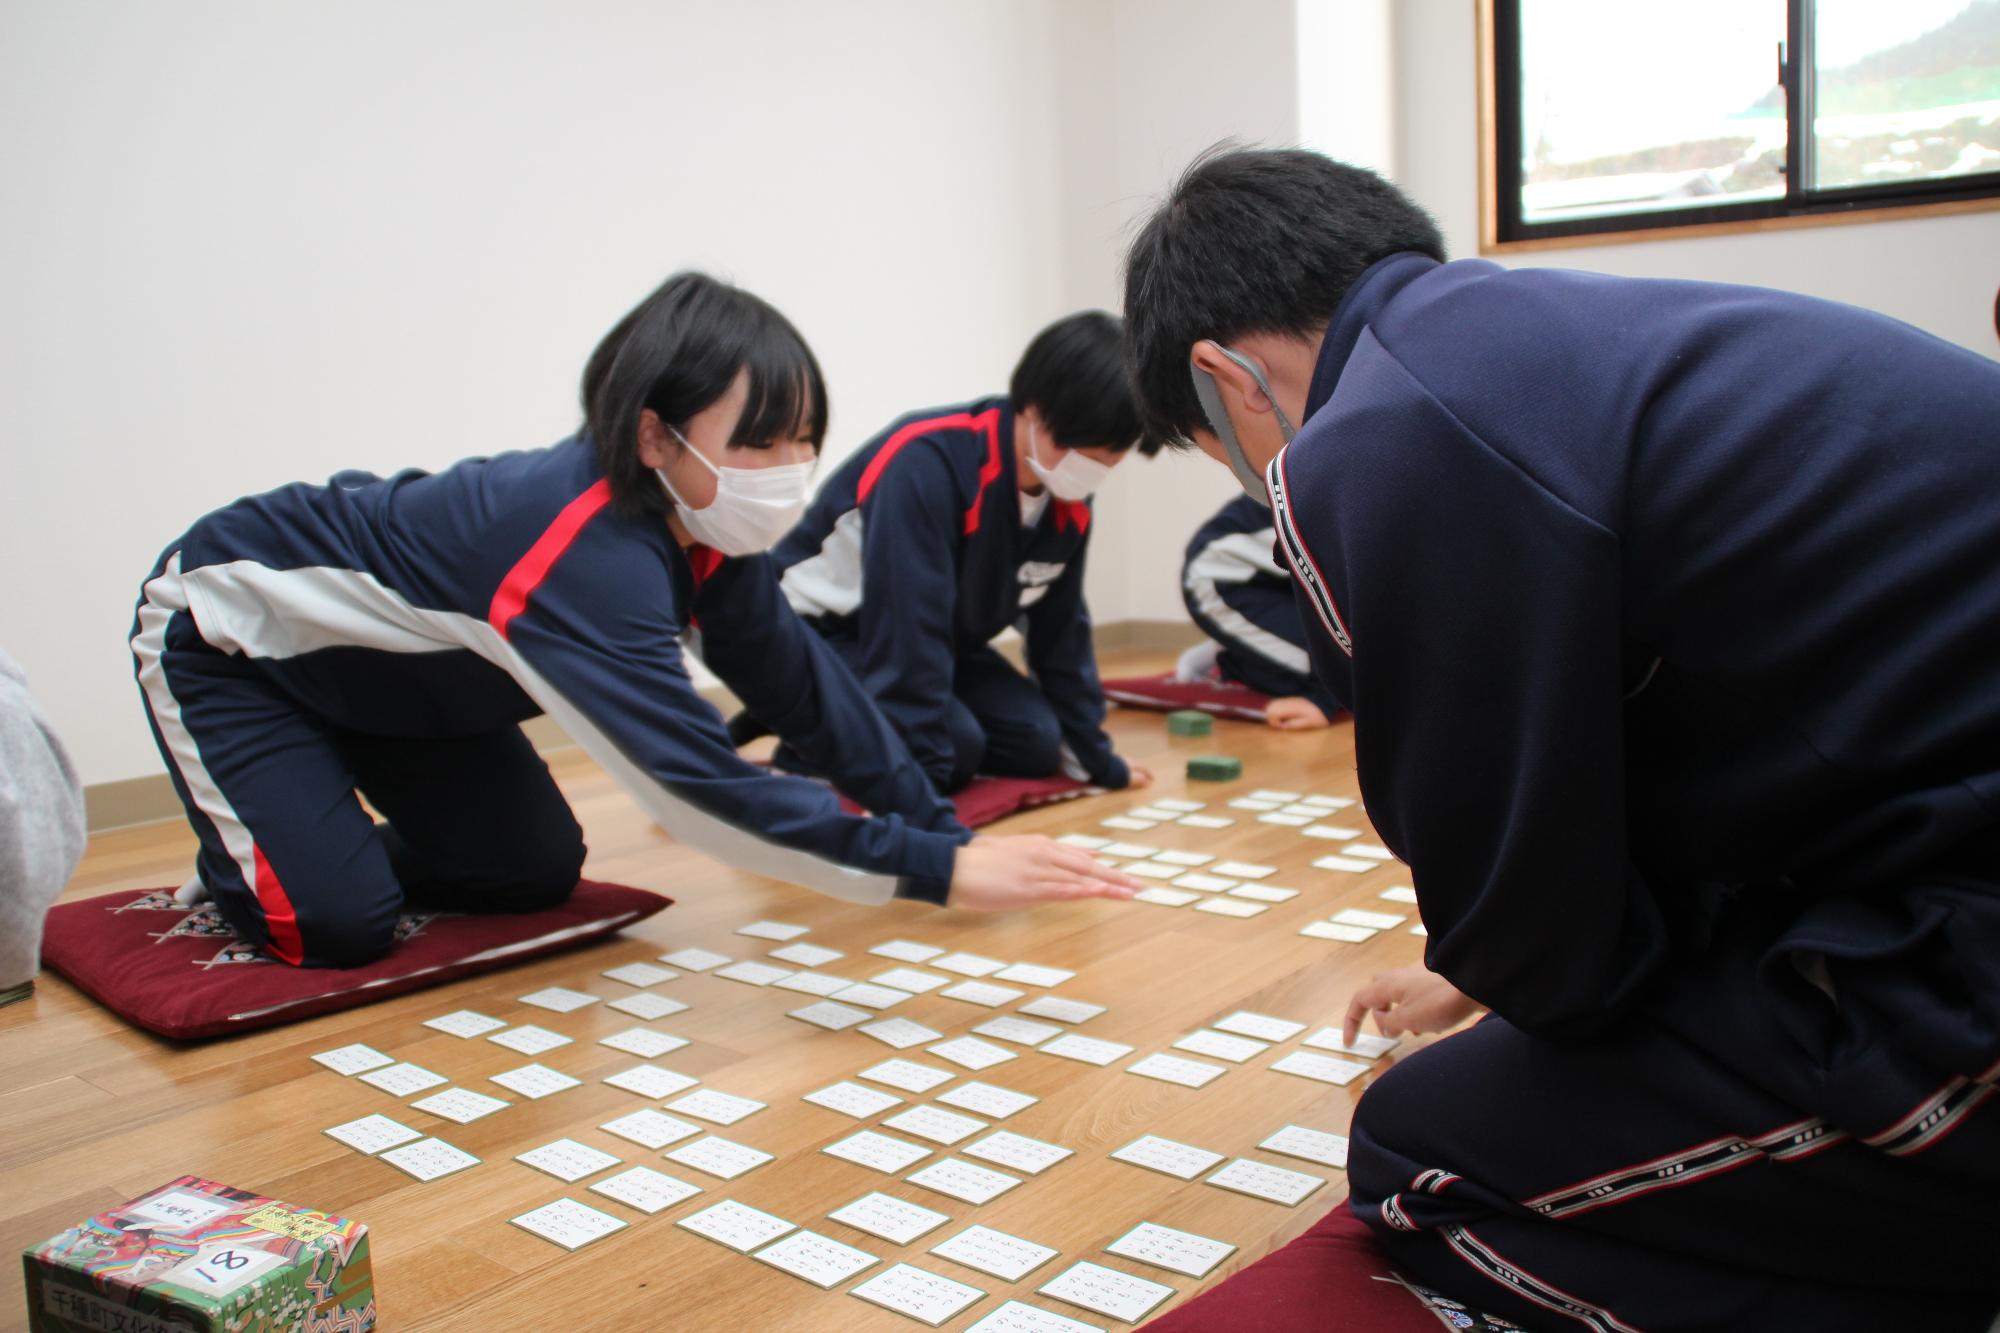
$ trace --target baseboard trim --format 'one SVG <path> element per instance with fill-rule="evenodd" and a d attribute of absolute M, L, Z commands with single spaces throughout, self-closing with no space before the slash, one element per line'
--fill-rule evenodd
<path fill-rule="evenodd" d="M 87 830 L 92 834 L 183 817 L 183 810 L 170 780 L 164 773 L 85 786 Z M 1098 651 L 1125 649 L 1180 650 L 1198 641 L 1201 631 L 1185 621 L 1127 620 L 1095 625 L 1092 638 Z M 550 755 L 572 747 L 574 743 L 553 720 L 543 715 L 526 722 L 522 728 L 539 752 Z M 739 706 L 731 693 L 720 685 L 701 689 L 701 696 L 728 716 Z"/>

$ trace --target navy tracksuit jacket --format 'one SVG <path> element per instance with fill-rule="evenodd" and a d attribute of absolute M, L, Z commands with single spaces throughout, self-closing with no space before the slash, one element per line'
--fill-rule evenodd
<path fill-rule="evenodd" d="M 1331 718 L 1341 707 L 1313 673 L 1289 571 L 1278 563 L 1270 510 L 1246 495 L 1231 500 L 1198 529 L 1186 548 L 1182 573 L 1182 599 L 1195 623 L 1223 649 L 1216 662 L 1224 679 L 1273 697 L 1308 697 Z"/>

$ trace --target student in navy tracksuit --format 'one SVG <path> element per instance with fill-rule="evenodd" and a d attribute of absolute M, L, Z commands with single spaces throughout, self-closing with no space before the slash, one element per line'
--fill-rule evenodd
<path fill-rule="evenodd" d="M 1209 639 L 1182 656 L 1178 673 L 1186 680 L 1215 679 L 1240 685 L 1271 697 L 1264 714 L 1269 725 L 1286 731 L 1327 727 L 1340 706 L 1314 676 L 1307 652 L 1307 639 L 1288 573 L 1275 561 L 1275 537 L 1269 509 L 1248 496 L 1238 496 L 1227 503 L 1195 533 L 1187 548 L 1182 569 L 1182 598 L 1190 614 Z"/>
<path fill-rule="evenodd" d="M 2000 606 L 2000 365 L 1877 314 L 1769 290 L 1443 262 L 1430 220 L 1379 177 L 1300 151 L 1234 151 L 1198 161 L 1132 247 L 1127 310 L 1139 389 L 1155 428 L 1225 460 L 1272 509 L 1323 681 L 1355 713 L 1358 773 L 1372 821 L 1415 874 L 1430 972 L 1378 977 L 1349 1014 L 1386 1011 L 1390 1027 L 1449 1027 L 1483 1004 L 1492 1016 L 1380 1075 L 1356 1109 L 1351 1205 L 1425 1283 L 1541 1329 L 1985 1330 L 2000 1295 Z"/>
<path fill-rule="evenodd" d="M 1119 323 L 1101 311 L 1064 318 L 1036 336 L 1014 372 L 1009 396 L 909 414 L 867 443 L 829 477 L 803 519 L 775 550 L 786 596 L 856 672 L 939 790 L 956 792 L 978 774 L 1038 777 L 1062 773 L 1113 789 L 1151 780 L 1118 756 L 1101 725 L 1105 714 L 1082 585 L 1093 512 L 1087 497 L 1138 441 L 1139 425 L 1124 367 Z M 990 645 L 995 636 L 1017 624 L 1025 636 L 1026 677 Z M 815 766 L 787 746 L 778 762 L 813 772 Z"/>
<path fill-rule="evenodd" d="M 612 329 L 584 373 L 585 432 L 550 448 L 465 461 L 437 474 L 347 475 L 246 498 L 204 517 L 169 546 L 144 586 L 131 641 L 149 720 L 200 842 L 198 879 L 236 930 L 291 964 L 352 967 L 387 952 L 402 902 L 461 911 L 528 911 L 565 898 L 586 854 L 579 825 L 518 723 L 547 711 L 672 834 L 731 863 L 864 903 L 904 896 L 990 908 L 1116 888 L 1068 849 L 1039 838 L 971 842 L 846 670 L 786 607 L 764 550 L 801 509 L 827 416 L 812 353 L 780 314 L 753 296 L 697 274 L 672 278 Z M 824 788 L 742 762 L 686 672 L 684 644 L 878 818 L 848 817 Z M 359 791 L 387 821 L 377 826 L 354 797 Z"/>

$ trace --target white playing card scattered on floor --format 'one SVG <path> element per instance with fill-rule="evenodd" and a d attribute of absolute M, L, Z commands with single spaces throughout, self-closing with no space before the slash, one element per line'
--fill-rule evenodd
<path fill-rule="evenodd" d="M 1128 810 L 1127 815 L 1133 818 L 1149 820 L 1156 823 L 1169 821 L 1177 817 L 1181 812 L 1146 805 Z"/>
<path fill-rule="evenodd" d="M 1348 1139 L 1344 1136 L 1288 1124 L 1257 1145 L 1264 1150 L 1343 1169 L 1347 1165 Z"/>
<path fill-rule="evenodd" d="M 927 1048 L 929 1053 L 971 1070 L 977 1071 L 1017 1058 L 1014 1052 L 974 1037 L 967 1036 L 954 1039 Z"/>
<path fill-rule="evenodd" d="M 1129 1323 L 1137 1324 L 1162 1302 L 1176 1294 L 1175 1288 L 1089 1262 L 1079 1262 L 1038 1288 L 1038 1293 Z"/>
<path fill-rule="evenodd" d="M 1351 858 L 1343 856 L 1328 856 L 1315 859 L 1311 864 L 1316 868 L 1347 873 L 1364 873 L 1379 868 L 1379 863 L 1365 859 Z"/>
<path fill-rule="evenodd" d="M 902 1098 L 849 1081 L 842 1081 L 804 1095 L 802 1100 L 858 1118 L 869 1117 L 902 1103 Z"/>
<path fill-rule="evenodd" d="M 687 1039 L 638 1027 L 632 1027 L 599 1039 L 599 1044 L 646 1059 L 652 1059 L 689 1045 Z"/>
<path fill-rule="evenodd" d="M 790 941 L 809 933 L 810 927 L 798 925 L 761 920 L 737 929 L 734 933 L 738 935 L 784 942 Z"/>
<path fill-rule="evenodd" d="M 1239 1157 L 1207 1178 L 1205 1183 L 1235 1192 L 1294 1207 L 1327 1182 L 1326 1178 L 1270 1165 Z"/>
<path fill-rule="evenodd" d="M 985 1297 L 984 1291 L 908 1264 L 899 1263 L 849 1290 L 850 1295 L 907 1316 L 932 1327 L 937 1327 Z"/>
<path fill-rule="evenodd" d="M 842 951 L 807 943 L 794 943 L 768 952 L 770 958 L 804 967 L 816 967 L 838 960 L 846 955 Z"/>
<path fill-rule="evenodd" d="M 1372 928 L 1338 924 L 1328 921 L 1315 921 L 1301 927 L 1298 933 L 1303 936 L 1332 940 L 1349 943 L 1362 943 L 1380 933 Z"/>
<path fill-rule="evenodd" d="M 1040 987 L 1050 987 L 1062 984 L 1076 977 L 1074 971 L 1026 963 L 1015 963 L 991 975 L 991 980 L 998 982 L 1009 982 Z"/>
<path fill-rule="evenodd" d="M 828 1214 L 829 1218 L 844 1225 L 899 1245 L 905 1245 L 951 1220 L 948 1215 L 880 1192 L 872 1192 Z"/>
<path fill-rule="evenodd" d="M 600 1129 L 656 1151 L 681 1140 L 702 1132 L 698 1126 L 649 1108 L 636 1111 L 603 1123 Z"/>
<path fill-rule="evenodd" d="M 1107 1252 L 1195 1278 L 1203 1278 L 1238 1248 L 1233 1244 L 1200 1236 L 1148 1222 L 1143 1222 L 1105 1247 Z"/>
<path fill-rule="evenodd" d="M 644 988 L 678 978 L 679 973 L 646 962 L 638 961 L 603 970 L 601 976 L 635 987 Z"/>
<path fill-rule="evenodd" d="M 421 1091 L 446 1084 L 450 1081 L 443 1076 L 405 1061 L 359 1075 L 359 1080 L 398 1097 L 408 1096 Z"/>
<path fill-rule="evenodd" d="M 1188 1035 L 1172 1043 L 1178 1049 L 1239 1063 L 1269 1050 L 1269 1045 L 1264 1042 L 1204 1029 Z"/>
<path fill-rule="evenodd" d="M 1375 844 L 1352 843 L 1342 850 L 1346 855 L 1380 861 L 1391 861 L 1396 859 L 1391 849 Z"/>
<path fill-rule="evenodd" d="M 839 1031 L 868 1021 L 872 1016 L 868 1010 L 856 1008 L 830 1000 L 825 1000 L 818 1003 L 790 1011 L 788 1016 L 825 1029 Z"/>
<path fill-rule="evenodd" d="M 1203 896 L 1197 893 L 1162 887 L 1150 887 L 1134 894 L 1132 900 L 1157 905 L 1172 907 L 1179 907 L 1200 901 Z"/>
<path fill-rule="evenodd" d="M 900 967 L 883 971 L 869 979 L 872 984 L 894 989 L 912 995 L 926 993 L 951 982 L 951 977 L 910 967 Z"/>
<path fill-rule="evenodd" d="M 1089 850 L 1101 850 L 1111 845 L 1111 840 L 1089 835 L 1072 833 L 1063 835 L 1055 840 L 1061 844 L 1080 847 Z"/>
<path fill-rule="evenodd" d="M 505 1027 L 505 1021 L 468 1009 L 463 1009 L 425 1021 L 424 1026 L 462 1038 L 468 1039 L 484 1035 Z"/>
<path fill-rule="evenodd" d="M 699 948 L 686 948 L 660 957 L 660 961 L 687 971 L 704 972 L 731 961 L 730 956 Z"/>
<path fill-rule="evenodd" d="M 1031 1242 L 983 1225 L 975 1225 L 932 1247 L 930 1252 L 974 1270 L 1011 1282 L 1017 1281 L 1058 1255 L 1060 1250 Z"/>
<path fill-rule="evenodd" d="M 1181 876 L 1184 872 L 1181 867 L 1158 861 L 1141 861 L 1130 863 L 1124 867 L 1125 873 L 1141 879 L 1171 881 Z"/>
<path fill-rule="evenodd" d="M 450 1088 L 410 1104 L 410 1108 L 462 1124 L 466 1124 L 512 1105 L 508 1101 L 463 1088 Z"/>
<path fill-rule="evenodd" d="M 964 1155 L 1034 1176 L 1074 1154 L 1072 1149 L 1000 1129 L 960 1149 Z"/>
<path fill-rule="evenodd" d="M 1369 1066 L 1360 1062 L 1296 1051 L 1272 1063 L 1269 1067 L 1273 1071 L 1291 1074 L 1327 1083 L 1344 1086 L 1369 1071 Z"/>
<path fill-rule="evenodd" d="M 1283 803 L 1275 801 L 1257 799 L 1253 797 L 1242 797 L 1231 800 L 1227 803 L 1229 807 L 1259 812 L 1270 812 L 1278 810 Z"/>
<path fill-rule="evenodd" d="M 1224 1155 L 1190 1145 L 1147 1134 L 1110 1154 L 1111 1158 L 1185 1180 L 1190 1180 L 1224 1160 Z"/>
<path fill-rule="evenodd" d="M 530 1064 L 489 1077 L 490 1081 L 531 1100 L 536 1100 L 580 1085 L 581 1081 L 561 1072 L 539 1064 Z"/>
<path fill-rule="evenodd" d="M 1302 800 L 1302 793 L 1269 789 L 1260 789 L 1250 793 L 1250 798 L 1273 801 L 1282 804 L 1298 802 Z"/>
<path fill-rule="evenodd" d="M 1200 810 L 1206 807 L 1206 802 L 1183 799 L 1172 799 L 1160 798 L 1150 802 L 1154 807 L 1178 813 L 1188 813 Z"/>
<path fill-rule="evenodd" d="M 1277 810 L 1257 816 L 1260 822 L 1291 827 L 1299 827 L 1311 823 L 1312 816 L 1289 814 Z"/>
<path fill-rule="evenodd" d="M 600 997 L 561 986 L 551 986 L 519 997 L 517 1002 L 561 1013 L 568 1013 L 599 1002 Z"/>
<path fill-rule="evenodd" d="M 832 998 L 839 1002 L 852 1005 L 859 1005 L 874 1010 L 886 1009 L 912 997 L 908 992 L 881 985 L 866 983 L 855 983 L 835 992 Z"/>
<path fill-rule="evenodd" d="M 1016 1301 L 1010 1300 L 988 1315 L 965 1329 L 964 1333 L 1108 1333 L 1102 1326 L 1090 1324 Z"/>
<path fill-rule="evenodd" d="M 956 1077 L 953 1072 L 911 1060 L 898 1058 L 885 1061 L 862 1071 L 856 1076 L 906 1091 L 921 1094 Z"/>
<path fill-rule="evenodd" d="M 1411 886 L 1390 886 L 1377 894 L 1378 898 L 1388 901 L 1413 905 L 1418 902 L 1417 894 Z"/>
<path fill-rule="evenodd" d="M 888 1174 L 894 1174 L 933 1154 L 931 1149 L 870 1130 L 863 1130 L 821 1149 L 825 1154 Z"/>
<path fill-rule="evenodd" d="M 1107 1065 L 1131 1053 L 1134 1048 L 1128 1045 L 1085 1036 L 1072 1032 L 1036 1048 L 1042 1053 L 1100 1066 Z"/>
<path fill-rule="evenodd" d="M 879 1262 L 878 1257 L 809 1230 L 801 1229 L 752 1254 L 752 1258 L 799 1277 L 824 1290 L 830 1289 Z"/>
<path fill-rule="evenodd" d="M 1126 1067 L 1126 1072 L 1191 1088 L 1199 1088 L 1226 1072 L 1225 1067 L 1155 1052 Z"/>
<path fill-rule="evenodd" d="M 717 968 L 711 975 L 759 987 L 768 986 L 791 975 L 791 970 L 749 960 Z"/>
<path fill-rule="evenodd" d="M 1299 890 L 1277 886 L 1257 884 L 1244 884 L 1227 891 L 1229 896 L 1259 902 L 1272 903 L 1288 901 L 1299 894 Z"/>
<path fill-rule="evenodd" d="M 395 1063 L 391 1057 L 363 1044 L 354 1044 L 315 1054 L 310 1057 L 314 1062 L 345 1076 L 352 1076 Z"/>
<path fill-rule="evenodd" d="M 383 1115 L 375 1114 L 328 1128 L 323 1133 L 350 1147 L 369 1155 L 424 1137 L 421 1133 Z"/>
<path fill-rule="evenodd" d="M 882 1121 L 884 1128 L 894 1129 L 941 1145 L 950 1146 L 988 1127 L 985 1122 L 933 1106 L 918 1105 Z"/>
<path fill-rule="evenodd" d="M 976 1205 L 983 1204 L 1021 1183 L 1019 1178 L 954 1158 L 946 1158 L 905 1177 L 906 1182 Z"/>
<path fill-rule="evenodd" d="M 699 1084 L 699 1079 L 649 1064 L 641 1064 L 602 1079 L 607 1084 L 652 1100 L 661 1100 Z"/>
<path fill-rule="evenodd" d="M 1199 912 L 1236 918 L 1246 918 L 1256 916 L 1270 909 L 1264 904 L 1243 901 L 1232 898 L 1211 898 L 1196 905 L 1195 910 Z"/>
<path fill-rule="evenodd" d="M 1018 1013 L 1040 1018 L 1047 1018 L 1066 1023 L 1080 1023 L 1107 1012 L 1104 1006 L 1058 996 L 1044 996 L 1020 1007 Z"/>
<path fill-rule="evenodd" d="M 427 1138 L 386 1150 L 378 1155 L 377 1160 L 385 1161 L 421 1181 L 428 1181 L 449 1175 L 479 1163 L 480 1159 L 436 1138 Z"/>
<path fill-rule="evenodd" d="M 1326 824 L 1313 824 L 1300 829 L 1304 836 L 1330 841 L 1345 842 L 1361 837 L 1361 830 L 1350 827 Z"/>
<path fill-rule="evenodd" d="M 793 1223 L 732 1200 L 725 1200 L 680 1219 L 674 1224 L 741 1253 L 746 1253 L 794 1229 Z"/>
<path fill-rule="evenodd" d="M 1004 1005 L 1022 997 L 1026 993 L 1020 990 L 978 981 L 966 981 L 954 985 L 938 992 L 943 997 L 991 1008 Z"/>
<path fill-rule="evenodd" d="M 1197 814 L 1190 814 L 1180 818 L 1174 822 L 1180 826 L 1208 830 L 1220 829 L 1232 826 L 1236 821 L 1231 817 Z"/>
<path fill-rule="evenodd" d="M 1425 937 L 1428 935 L 1427 927 L 1423 923 L 1419 923 L 1408 928 L 1408 933 L 1414 936 Z"/>
<path fill-rule="evenodd" d="M 572 1139 L 564 1138 L 516 1155 L 514 1160 L 570 1183 L 620 1164 L 622 1159 Z"/>
<path fill-rule="evenodd" d="M 704 1088 L 667 1103 L 667 1109 L 720 1125 L 731 1125 L 765 1108 L 766 1104 L 752 1099 L 724 1093 L 711 1088 Z"/>
<path fill-rule="evenodd" d="M 868 949 L 869 954 L 911 963 L 922 963 L 944 954 L 945 950 L 937 947 L 904 940 L 894 940 Z"/>
<path fill-rule="evenodd" d="M 1281 813 L 1293 815 L 1302 815 L 1317 818 L 1322 812 L 1324 807 L 1297 802 L 1293 802 L 1281 807 Z"/>
<path fill-rule="evenodd" d="M 1266 865 L 1236 861 L 1226 861 L 1210 867 L 1211 873 L 1241 880 L 1261 880 L 1277 872 L 1275 867 Z"/>
<path fill-rule="evenodd" d="M 1215 860 L 1214 856 L 1210 854 L 1176 850 L 1167 850 L 1156 853 L 1152 859 L 1161 863 L 1177 867 L 1194 868 L 1204 866 Z"/>
<path fill-rule="evenodd" d="M 902 1017 L 875 1021 L 860 1027 L 858 1031 L 897 1049 L 905 1049 L 939 1039 L 944 1034 Z"/>
<path fill-rule="evenodd" d="M 1341 1028 L 1326 1027 L 1306 1037 L 1302 1045 L 1357 1056 L 1367 1059 L 1375 1059 L 1400 1045 L 1400 1039 L 1358 1032 L 1354 1043 L 1350 1045 L 1343 1041 Z"/>
<path fill-rule="evenodd" d="M 487 1040 L 525 1055 L 537 1055 L 570 1043 L 574 1040 L 569 1037 L 532 1024 L 528 1024 L 492 1034 Z"/>
<path fill-rule="evenodd" d="M 725 1180 L 733 1179 L 773 1159 L 773 1155 L 717 1136 L 710 1135 L 667 1152 L 665 1158 Z"/>
<path fill-rule="evenodd" d="M 1112 842 L 1101 849 L 1103 855 L 1111 857 L 1128 858 L 1145 858 L 1157 855 L 1159 849 L 1140 844 L 1121 842 Z"/>
<path fill-rule="evenodd" d="M 563 1198 L 510 1219 L 512 1224 L 572 1251 L 627 1226 L 625 1221 L 571 1199 Z"/>
<path fill-rule="evenodd" d="M 637 994 L 619 997 L 606 1003 L 608 1008 L 648 1022 L 687 1010 L 690 1006 L 678 1000 L 649 992 L 642 992 Z"/>
<path fill-rule="evenodd" d="M 1327 809 L 1345 809 L 1353 806 L 1357 803 L 1349 798 L 1326 795 L 1310 795 L 1300 798 L 1302 803 L 1316 806 Z"/>
<path fill-rule="evenodd" d="M 1306 1025 L 1248 1011 L 1238 1011 L 1210 1025 L 1216 1030 L 1273 1042 L 1285 1041 L 1305 1030 Z"/>
<path fill-rule="evenodd" d="M 1236 886 L 1239 881 L 1212 874 L 1192 872 L 1175 876 L 1170 882 L 1175 887 L 1208 893 L 1225 891 Z"/>
<path fill-rule="evenodd" d="M 1335 913 L 1330 919 L 1333 923 L 1365 927 L 1380 930 L 1392 929 L 1409 919 L 1406 914 L 1375 912 L 1349 908 Z"/>
<path fill-rule="evenodd" d="M 635 1166 L 591 1184 L 588 1188 L 649 1215 L 655 1214 L 702 1192 L 700 1187 L 645 1166 Z"/>
<path fill-rule="evenodd" d="M 1034 1096 L 974 1080 L 936 1096 L 935 1101 L 996 1119 L 1004 1119 L 1040 1100 Z"/>
<path fill-rule="evenodd" d="M 1034 1046 L 1060 1034 L 1063 1030 L 1060 1026 L 1023 1019 L 1015 1015 L 1003 1015 L 977 1025 L 971 1030 L 976 1034 L 1029 1046 Z"/>
<path fill-rule="evenodd" d="M 773 982 L 773 989 L 784 989 L 826 998 L 838 993 L 854 983 L 849 979 L 833 975 L 809 971 L 799 971 Z"/>
<path fill-rule="evenodd" d="M 1113 816 L 1100 821 L 1101 826 L 1124 831 L 1144 831 L 1157 827 L 1158 822 L 1124 816 Z"/>

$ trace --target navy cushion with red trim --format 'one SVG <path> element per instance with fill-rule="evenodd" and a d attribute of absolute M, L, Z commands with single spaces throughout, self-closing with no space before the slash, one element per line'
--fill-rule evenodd
<path fill-rule="evenodd" d="M 211 905 L 190 908 L 176 904 L 171 890 L 144 890 L 109 894 L 56 907 L 47 915 L 42 961 L 87 994 L 129 1021 L 169 1038 L 195 1039 L 265 1028 L 369 1003 L 522 962 L 616 932 L 667 907 L 673 900 L 645 890 L 585 880 L 559 906 L 522 914 L 409 914 L 399 921 L 396 946 L 384 960 L 356 969 L 296 968 L 274 960 L 235 936 Z"/>
<path fill-rule="evenodd" d="M 1175 680 L 1172 672 L 1154 676 L 1103 679 L 1101 683 L 1106 698 L 1122 705 L 1160 711 L 1193 709 L 1224 717 L 1263 722 L 1270 697 L 1241 685 L 1227 682 L 1183 682 Z"/>
<path fill-rule="evenodd" d="M 968 828 L 978 828 L 1022 810 L 1095 793 L 1102 789 L 1064 776 L 1043 778 L 979 777 L 952 797 L 959 821 Z M 851 812 L 859 812 L 861 807 L 843 796 L 842 806 Z"/>

